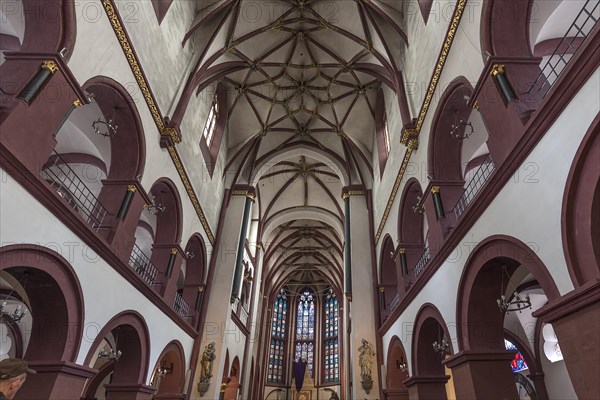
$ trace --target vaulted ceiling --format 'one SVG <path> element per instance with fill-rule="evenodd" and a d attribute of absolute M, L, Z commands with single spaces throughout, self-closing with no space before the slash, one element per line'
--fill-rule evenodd
<path fill-rule="evenodd" d="M 228 147 L 225 174 L 235 177 L 233 183 L 251 183 L 258 188 L 262 227 L 280 220 L 292 226 L 297 234 L 316 220 L 331 231 L 329 239 L 338 246 L 342 244 L 341 229 L 343 215 L 340 196 L 342 187 L 349 184 L 371 186 L 375 127 L 375 99 L 381 86 L 387 84 L 394 92 L 398 86 L 402 55 L 407 42 L 403 27 L 402 2 L 394 0 L 283 0 L 271 2 L 259 2 L 239 0 L 198 1 L 198 14 L 183 41 L 193 40 L 197 59 L 188 82 L 198 92 L 218 81 L 227 88 L 228 122 L 226 130 Z M 320 249 L 315 245 L 316 254 L 302 255 L 291 261 L 276 257 L 269 260 L 279 265 L 297 264 L 316 265 L 323 271 L 324 259 L 341 266 L 341 252 Z M 275 245 L 280 250 L 286 246 L 279 235 Z M 303 209 L 303 214 L 281 219 L 284 214 L 290 214 Z M 279 233 L 271 229 L 273 238 Z"/>

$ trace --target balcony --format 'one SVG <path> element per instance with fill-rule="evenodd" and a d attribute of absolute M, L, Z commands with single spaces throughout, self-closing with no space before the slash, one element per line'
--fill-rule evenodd
<path fill-rule="evenodd" d="M 422 255 L 416 264 L 413 270 L 414 272 L 414 278 L 415 280 L 419 278 L 419 277 L 424 271 L 427 264 L 431 258 L 431 253 L 429 248 L 426 244 L 424 251 Z"/>
<path fill-rule="evenodd" d="M 549 93 L 553 86 L 574 56 L 581 45 L 590 33 L 599 19 L 599 8 L 600 2 L 597 0 L 587 0 L 566 33 L 561 39 L 553 53 L 541 67 L 541 72 L 528 91 L 527 96 L 539 96 L 542 100 Z"/>
<path fill-rule="evenodd" d="M 458 222 L 465 211 L 490 178 L 495 169 L 495 164 L 488 153 L 488 156 L 475 173 L 465 189 L 463 194 L 453 209 L 451 217 L 454 221 L 452 221 L 454 226 Z"/>
<path fill-rule="evenodd" d="M 145 283 L 151 286 L 157 283 L 156 278 L 158 274 L 158 269 L 135 243 L 129 260 L 130 266 Z"/>
<path fill-rule="evenodd" d="M 58 153 L 54 151 L 53 154 L 40 173 L 42 177 L 86 222 L 94 231 L 98 232 L 101 227 L 108 213 L 91 190 L 80 178 L 70 165 L 62 159 Z"/>
<path fill-rule="evenodd" d="M 183 293 L 176 292 L 174 301 L 173 306 L 174 311 L 183 319 L 189 322 L 191 319 L 190 311 L 190 307 L 188 303 L 183 299 Z"/>

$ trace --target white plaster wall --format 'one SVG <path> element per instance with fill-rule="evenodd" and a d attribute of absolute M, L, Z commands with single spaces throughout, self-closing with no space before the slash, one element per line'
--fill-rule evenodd
<path fill-rule="evenodd" d="M 448 327 L 455 351 L 457 351 L 456 334 L 456 303 L 459 281 L 470 252 L 483 240 L 491 235 L 502 234 L 515 237 L 530 246 L 548 269 L 562 296 L 573 289 L 563 253 L 560 224 L 562 201 L 567 177 L 576 152 L 589 126 L 600 108 L 600 68 L 594 74 L 579 92 L 520 167 L 517 174 L 505 186 L 440 268 L 383 337 L 383 354 L 387 354 L 391 338 L 396 335 L 402 340 L 411 366 L 411 345 L 413 324 L 420 306 L 425 303 L 433 303 L 440 311 Z M 395 234 L 395 227 L 389 232 Z"/>
<path fill-rule="evenodd" d="M 2 186 L 0 192 L 0 247 L 12 244 L 34 244 L 46 247 L 62 255 L 72 266 L 77 276 L 82 289 L 85 313 L 83 337 L 76 363 L 83 364 L 93 342 L 100 331 L 112 317 L 125 310 L 135 310 L 144 317 L 149 330 L 151 349 L 148 376 L 149 381 L 151 371 L 164 347 L 172 340 L 178 340 L 183 346 L 187 364 L 192 351 L 193 339 L 175 323 L 100 257 L 48 210 L 44 207 L 11 177 L 4 170 L 0 170 Z"/>
<path fill-rule="evenodd" d="M 468 2 L 465 9 L 452 46 L 422 127 L 419 139 L 419 149 L 412 156 L 389 214 L 381 238 L 388 232 L 396 244 L 397 238 L 397 223 L 401 197 L 406 183 L 413 176 L 420 181 L 423 189 L 427 186 L 427 153 L 429 138 L 433 117 L 443 92 L 456 77 L 464 76 L 474 87 L 484 66 L 480 50 L 480 30 L 481 2 Z M 450 20 L 448 16 L 454 9 L 455 1 L 434 1 L 428 25 L 424 27 L 422 17 L 415 0 L 408 4 L 407 20 L 410 41 L 412 32 L 414 41 L 418 37 L 419 46 L 409 46 L 405 80 L 418 82 L 419 90 L 410 90 L 410 86 L 406 84 L 407 95 L 412 103 L 418 104 L 411 111 L 411 118 L 417 118 L 423 101 L 422 93 L 426 91 Z M 402 126 L 398 104 L 395 94 L 390 89 L 384 89 L 390 132 L 391 151 L 383 175 L 380 180 L 377 154 L 374 155 L 373 164 L 375 169 L 373 197 L 375 232 L 378 229 L 406 150 L 400 143 Z M 427 68 L 422 65 L 429 56 L 431 68 Z M 376 254 L 380 254 L 382 239 L 377 243 Z M 426 29 L 439 31 L 425 33 Z M 416 7 L 416 13 L 411 10 Z M 410 57 L 415 58 L 411 63 Z"/>
<path fill-rule="evenodd" d="M 159 146 L 160 135 L 137 83 L 104 11 L 97 2 L 83 1 L 76 2 L 77 30 L 77 41 L 69 63 L 69 67 L 81 85 L 94 76 L 106 76 L 120 83 L 129 93 L 134 101 L 141 119 L 145 136 L 146 154 L 146 164 L 141 184 L 148 192 L 155 181 L 163 177 L 168 177 L 174 182 L 182 201 L 183 219 L 182 243 L 186 243 L 188 239 L 193 233 L 198 232 L 203 236 L 209 255 L 212 248 L 184 187 L 167 151 Z M 187 149 L 191 145 L 184 134 L 184 142 L 176 147 L 181 153 L 198 197 L 214 235 L 216 230 L 220 206 L 219 194 L 222 198 L 222 190 L 220 186 L 213 188 L 210 181 L 201 181 L 184 160 L 196 160 L 185 156 Z M 131 23 L 135 18 L 128 2 L 117 2 L 123 18 L 127 29 L 138 29 L 140 24 Z M 161 87 L 151 87 L 156 95 L 161 91 Z M 94 56 L 90 57 L 90 47 L 94 47 Z M 143 63 L 144 71 L 150 63 Z M 148 5 L 140 5 L 140 11 Z M 166 75 L 163 68 L 160 76 Z M 151 32 L 146 26 L 145 31 Z M 151 15 L 154 21 L 156 17 Z M 139 20 L 143 20 L 140 15 Z"/>

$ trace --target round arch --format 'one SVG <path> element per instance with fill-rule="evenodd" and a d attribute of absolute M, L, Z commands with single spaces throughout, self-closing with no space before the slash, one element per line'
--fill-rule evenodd
<path fill-rule="evenodd" d="M 459 182 L 463 180 L 462 172 L 461 159 L 462 142 L 456 139 L 449 134 L 452 130 L 452 126 L 457 118 L 467 120 L 472 111 L 468 106 L 464 96 L 470 97 L 473 92 L 473 88 L 467 79 L 463 76 L 459 76 L 450 83 L 442 95 L 434 116 L 428 146 L 428 171 L 433 180 L 442 181 Z"/>
<path fill-rule="evenodd" d="M 176 186 L 171 179 L 164 177 L 157 180 L 152 186 L 150 191 L 150 195 L 155 197 L 157 201 L 161 202 L 161 205 L 165 207 L 165 211 L 157 213 L 157 228 L 155 234 L 155 244 L 166 244 L 168 245 L 180 243 L 182 234 L 182 205 L 180 196 Z"/>
<path fill-rule="evenodd" d="M 92 94 L 102 113 L 107 118 L 113 115 L 113 110 L 116 109 L 115 122 L 118 126 L 118 133 L 110 139 L 111 161 L 107 180 L 127 180 L 140 179 L 143 174 L 145 166 L 145 137 L 141 120 L 135 102 L 127 90 L 118 82 L 105 76 L 97 76 L 90 79 L 83 85 L 83 89 Z"/>
<path fill-rule="evenodd" d="M 164 376 L 160 378 L 157 389 L 157 395 L 163 395 L 167 394 L 176 395 L 181 395 L 184 391 L 186 368 L 185 356 L 183 348 L 180 342 L 175 340 L 165 346 L 157 360 L 157 362 L 153 370 L 155 375 L 159 368 L 166 368 L 168 372 Z"/>
<path fill-rule="evenodd" d="M 600 114 L 598 114 L 589 128 L 576 154 L 567 179 L 566 188 L 563 199 L 561 223 L 563 247 L 570 276 L 574 286 L 578 287 L 600 277 L 600 226 L 597 221 L 600 209 Z"/>
<path fill-rule="evenodd" d="M 549 272 L 539 258 L 531 248 L 517 239 L 506 235 L 495 235 L 485 239 L 474 249 L 468 259 L 459 284 L 457 299 L 457 331 L 459 348 L 463 351 L 476 350 L 494 350 L 503 349 L 503 339 L 504 333 L 502 321 L 505 315 L 498 312 L 498 307 L 495 301 L 489 301 L 489 296 L 498 296 L 503 271 L 501 266 L 506 265 L 511 274 L 517 268 L 522 266 L 536 279 L 550 301 L 558 299 L 560 294 Z"/>
<path fill-rule="evenodd" d="M 428 303 L 424 303 L 421 307 L 416 317 L 413 330 L 412 347 L 412 355 L 411 360 L 413 376 L 436 376 L 440 377 L 445 375 L 444 368 L 442 364 L 443 356 L 436 352 L 433 348 L 432 344 L 436 341 L 446 340 L 449 347 L 445 354 L 454 354 L 453 346 L 447 326 L 441 314 L 435 305 Z"/>
<path fill-rule="evenodd" d="M 408 393 L 408 389 L 401 383 L 409 377 L 408 368 L 408 361 L 404 347 L 398 336 L 393 336 L 390 342 L 388 349 L 386 361 L 387 370 L 386 379 L 387 383 L 386 386 L 388 390 L 392 390 L 396 392 L 401 392 Z"/>
<path fill-rule="evenodd" d="M 382 244 L 380 256 L 380 285 L 384 290 L 385 306 L 386 314 L 391 312 L 392 303 L 399 293 L 398 287 L 399 287 L 398 271 L 397 264 L 393 257 L 395 249 L 394 242 L 389 234 L 384 237 Z"/>
<path fill-rule="evenodd" d="M 90 365 L 96 355 L 97 349 L 105 338 L 112 332 L 115 332 L 116 342 L 117 349 L 122 351 L 122 355 L 118 363 L 115 363 L 112 383 L 145 384 L 149 366 L 150 344 L 150 337 L 146 322 L 141 314 L 133 310 L 127 310 L 118 314 L 106 323 L 94 340 L 84 361 L 84 365 Z M 117 336 L 116 330 L 119 331 Z"/>
<path fill-rule="evenodd" d="M 0 247 L 0 270 L 9 273 L 18 280 L 26 278 L 26 285 L 25 290 L 33 316 L 33 324 L 31 328 L 31 336 L 24 357 L 28 361 L 60 361 L 75 362 L 82 339 L 84 319 L 84 303 L 82 290 L 75 272 L 68 262 L 59 254 L 47 248 L 28 244 L 26 245 L 12 245 Z M 44 318 L 36 318 L 37 314 Z"/>

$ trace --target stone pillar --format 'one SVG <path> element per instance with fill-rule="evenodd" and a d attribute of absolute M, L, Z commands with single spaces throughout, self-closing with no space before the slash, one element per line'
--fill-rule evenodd
<path fill-rule="evenodd" d="M 345 258 L 350 255 L 352 264 L 346 268 L 351 270 L 351 293 L 347 293 L 347 297 L 350 301 L 350 316 L 352 321 L 350 337 L 348 343 L 350 359 L 352 363 L 352 384 L 351 393 L 348 397 L 354 399 L 379 399 L 379 368 L 376 355 L 372 356 L 371 373 L 372 386 L 368 391 L 362 386 L 361 368 L 359 361 L 359 349 L 362 345 L 362 339 L 368 341 L 373 351 L 377 352 L 377 332 L 374 311 L 375 307 L 374 300 L 374 286 L 372 268 L 372 240 L 369 229 L 370 219 L 364 190 L 356 190 L 344 188 L 343 197 L 346 203 L 346 215 L 349 210 L 349 231 L 347 229 L 346 248 L 350 251 L 345 253 Z M 345 290 L 348 292 L 348 285 Z"/>
<path fill-rule="evenodd" d="M 450 377 L 446 375 L 440 376 L 414 376 L 407 379 L 402 383 L 408 388 L 409 398 L 412 400 L 439 400 L 446 399 L 447 397 L 445 385 Z"/>
<path fill-rule="evenodd" d="M 157 283 L 154 288 L 162 295 L 167 303 L 172 305 L 176 289 L 176 283 L 183 259 L 183 251 L 178 244 L 154 244 L 152 248 L 152 254 L 150 260 L 159 271 L 156 279 Z"/>
<path fill-rule="evenodd" d="M 593 399 L 600 398 L 600 382 L 598 378 L 600 374 L 600 337 L 598 333 L 598 329 L 600 318 L 600 281 L 591 281 L 564 296 L 559 300 L 549 304 L 536 311 L 533 315 L 546 323 L 551 323 L 558 339 L 563 358 L 577 396 L 581 399 Z"/>
<path fill-rule="evenodd" d="M 2 67 L 3 74 L 1 78 L 2 90 L 10 95 L 0 95 L 0 145 L 5 148 L 31 171 L 40 171 L 49 158 L 57 143 L 54 134 L 66 115 L 71 111 L 73 106 L 83 104 L 86 100 L 82 90 L 65 63 L 57 54 L 40 54 L 12 53 L 6 55 L 6 60 Z M 36 77 L 45 72 L 49 73 L 47 78 L 35 85 L 37 95 L 28 103 L 17 98 L 29 84 L 35 83 Z"/>
<path fill-rule="evenodd" d="M 238 329 L 231 318 L 232 306 L 230 302 L 230 296 L 232 292 L 238 245 L 242 229 L 245 205 L 247 196 L 252 195 L 252 190 L 232 190 L 230 200 L 225 204 L 226 209 L 223 219 L 218 223 L 221 231 L 220 240 L 215 246 L 212 256 L 215 260 L 214 275 L 212 281 L 207 283 L 210 287 L 211 295 L 202 301 L 209 301 L 204 325 L 201 329 L 203 333 L 201 341 L 198 362 L 202 361 L 202 353 L 207 345 L 214 342 L 215 350 L 215 359 L 213 363 L 213 374 L 208 389 L 202 397 L 203 400 L 211 399 L 215 400 L 219 399 L 220 385 L 223 380 L 223 368 L 229 341 L 243 340 L 230 334 Z M 194 399 L 201 398 L 197 387 L 200 380 L 201 367 L 199 363 L 193 381 L 193 388 L 189 398 Z"/>
<path fill-rule="evenodd" d="M 37 371 L 37 374 L 27 376 L 27 381 L 16 395 L 15 399 L 39 400 L 46 399 L 79 399 L 87 380 L 95 375 L 97 371 L 91 368 L 64 361 L 50 362 L 34 361 L 30 361 L 29 366 Z"/>
<path fill-rule="evenodd" d="M 104 386 L 106 390 L 106 400 L 151 400 L 155 391 L 154 387 L 141 384 L 108 384 Z"/>
<path fill-rule="evenodd" d="M 150 200 L 138 181 L 110 181 L 106 180 L 102 182 L 103 186 L 102 190 L 99 196 L 100 203 L 105 206 L 109 214 L 103 224 L 107 227 L 99 232 L 111 245 L 114 251 L 123 262 L 128 263 L 135 241 L 135 231 L 145 204 L 149 204 Z"/>
<path fill-rule="evenodd" d="M 510 367 L 510 362 L 514 357 L 514 352 L 502 350 L 498 351 L 464 351 L 450 357 L 442 362 L 451 369 L 454 381 L 456 397 L 460 399 L 487 399 L 491 400 L 502 399 L 519 399 L 516 387 L 514 375 Z"/>

